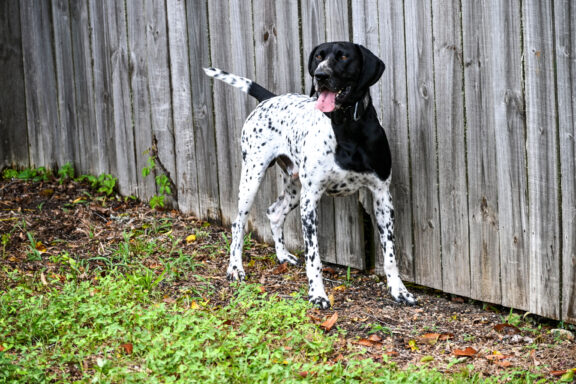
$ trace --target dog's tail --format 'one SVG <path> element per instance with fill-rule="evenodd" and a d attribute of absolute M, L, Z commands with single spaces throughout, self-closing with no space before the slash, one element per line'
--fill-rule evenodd
<path fill-rule="evenodd" d="M 212 68 L 203 68 L 206 74 L 209 76 L 222 81 L 237 88 L 254 97 L 260 102 L 276 96 L 276 95 L 249 79 L 235 75 L 219 69 L 210 67 Z"/>

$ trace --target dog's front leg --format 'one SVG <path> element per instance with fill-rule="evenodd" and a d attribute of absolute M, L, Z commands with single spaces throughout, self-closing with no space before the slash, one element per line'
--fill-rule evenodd
<path fill-rule="evenodd" d="M 387 279 L 387 283 L 390 294 L 397 302 L 413 305 L 417 302 L 414 296 L 407 290 L 400 277 L 394 252 L 394 211 L 389 190 L 389 178 L 381 188 L 377 188 L 373 190 L 374 209 L 380 240 L 384 255 L 384 269 Z"/>
<path fill-rule="evenodd" d="M 330 307 L 330 302 L 325 292 L 322 276 L 322 266 L 318 250 L 317 229 L 318 224 L 317 211 L 318 202 L 321 196 L 321 192 L 307 192 L 302 194 L 301 199 L 301 215 L 303 234 L 306 250 L 306 272 L 309 284 L 309 298 L 310 302 L 322 309 L 326 309 Z"/>

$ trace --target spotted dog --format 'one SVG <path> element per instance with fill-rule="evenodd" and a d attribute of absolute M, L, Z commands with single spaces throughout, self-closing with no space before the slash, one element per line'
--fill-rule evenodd
<path fill-rule="evenodd" d="M 213 68 L 204 68 L 207 75 L 239 88 L 261 102 L 244 123 L 241 137 L 242 165 L 238 204 L 238 214 L 232 226 L 231 254 L 227 274 L 228 280 L 242 280 L 245 276 L 242 261 L 243 231 L 247 217 L 257 191 L 268 167 L 278 163 L 284 174 L 284 192 L 267 210 L 279 263 L 298 264 L 298 258 L 287 251 L 284 243 L 283 226 L 287 214 L 300 204 L 302 226 L 306 249 L 306 272 L 309 283 L 309 301 L 321 308 L 328 308 L 330 303 L 324 289 L 318 245 L 317 228 L 318 221 L 317 210 L 319 200 L 324 193 L 336 196 L 348 195 L 364 187 L 372 191 L 377 225 L 385 257 L 385 272 L 390 293 L 396 301 L 413 305 L 417 300 L 405 287 L 400 278 L 394 254 L 394 239 L 393 230 L 394 212 L 389 189 L 391 177 L 391 155 L 388 142 L 370 97 L 369 88 L 379 80 L 385 68 L 385 64 L 364 46 L 346 42 L 335 42 L 318 45 L 310 54 L 308 68 L 313 84 L 310 96 L 295 94 L 277 96 L 250 80 Z"/>

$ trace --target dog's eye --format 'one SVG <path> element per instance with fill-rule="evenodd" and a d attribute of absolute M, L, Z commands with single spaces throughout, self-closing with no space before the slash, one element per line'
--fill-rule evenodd
<path fill-rule="evenodd" d="M 316 55 L 316 57 L 317 60 L 322 60 L 323 58 L 324 57 L 320 54 Z"/>
<path fill-rule="evenodd" d="M 341 61 L 346 61 L 348 58 L 348 56 L 346 55 L 342 55 L 340 58 Z"/>

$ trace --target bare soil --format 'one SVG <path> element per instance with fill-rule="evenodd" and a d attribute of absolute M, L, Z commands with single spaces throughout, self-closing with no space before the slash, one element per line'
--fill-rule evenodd
<path fill-rule="evenodd" d="M 333 360 L 347 359 L 363 350 L 362 356 L 386 363 L 394 362 L 402 368 L 412 365 L 434 367 L 441 371 L 456 371 L 470 369 L 488 376 L 506 372 L 531 371 L 551 380 L 559 379 L 567 370 L 576 368 L 576 346 L 573 326 L 565 325 L 569 332 L 560 334 L 558 322 L 416 286 L 408 286 L 419 298 L 419 304 L 413 307 L 397 304 L 386 292 L 384 279 L 368 273 L 325 264 L 324 273 L 327 292 L 333 299 L 332 309 L 325 311 L 310 309 L 309 319 L 327 332 L 340 334 Z M 81 273 L 79 278 L 88 280 L 110 267 L 106 260 L 113 257 L 113 252 L 125 239 L 125 233 L 136 232 L 170 249 L 177 247 L 195 261 L 195 268 L 160 286 L 165 301 L 178 300 L 183 292 L 196 292 L 213 305 L 227 302 L 235 290 L 224 278 L 227 262 L 226 245 L 230 230 L 171 210 L 157 211 L 132 199 L 97 195 L 88 184 L 68 181 L 60 185 L 57 181 L 37 182 L 14 180 L 0 180 L 0 291 L 10 288 L 6 272 L 17 270 L 23 274 L 42 278 L 63 276 L 63 266 L 57 255 L 67 255 L 80 262 Z M 303 267 L 280 265 L 274 262 L 272 246 L 251 241 L 247 245 L 245 264 L 249 282 L 259 283 L 263 291 L 291 299 L 294 292 L 306 293 L 307 283 Z M 157 251 L 141 261 L 150 268 L 163 271 Z"/>

